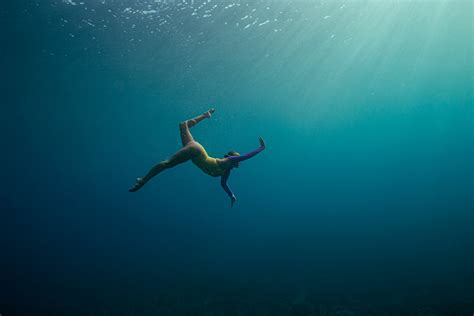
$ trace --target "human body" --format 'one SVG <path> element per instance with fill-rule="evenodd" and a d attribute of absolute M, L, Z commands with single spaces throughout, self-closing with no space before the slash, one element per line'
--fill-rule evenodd
<path fill-rule="evenodd" d="M 210 118 L 215 111 L 214 109 L 211 109 L 201 115 L 192 119 L 179 123 L 180 133 L 183 147 L 171 157 L 167 160 L 161 161 L 156 165 L 142 178 L 137 178 L 135 185 L 128 191 L 133 192 L 138 190 L 152 178 L 164 170 L 185 162 L 190 160 L 199 168 L 208 175 L 215 177 L 221 177 L 221 186 L 231 199 L 231 207 L 235 203 L 236 199 L 234 194 L 227 184 L 227 181 L 233 168 L 238 168 L 241 162 L 254 156 L 266 148 L 263 138 L 259 137 L 260 147 L 253 151 L 247 154 L 242 156 L 235 151 L 231 151 L 222 158 L 214 158 L 209 156 L 203 146 L 196 141 L 191 134 L 189 129 L 206 118 Z"/>

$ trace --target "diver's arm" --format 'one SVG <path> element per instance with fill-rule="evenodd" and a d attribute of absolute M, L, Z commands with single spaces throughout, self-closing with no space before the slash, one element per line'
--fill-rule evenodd
<path fill-rule="evenodd" d="M 221 179 L 221 185 L 224 190 L 231 199 L 231 207 L 232 207 L 236 200 L 236 198 L 234 194 L 227 184 L 227 181 L 229 177 L 230 173 L 231 172 L 228 172 L 222 176 Z"/>
<path fill-rule="evenodd" d="M 242 156 L 233 156 L 229 157 L 230 160 L 234 162 L 241 162 L 251 158 L 259 153 L 265 149 L 266 147 L 264 140 L 263 141 L 262 137 L 259 137 L 260 147 L 251 152 L 248 153 Z"/>

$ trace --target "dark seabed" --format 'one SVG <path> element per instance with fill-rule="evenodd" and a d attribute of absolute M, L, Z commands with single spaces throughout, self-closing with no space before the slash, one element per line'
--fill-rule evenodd
<path fill-rule="evenodd" d="M 30 315 L 190 315 L 222 316 L 269 315 L 405 316 L 472 315 L 474 311 L 474 124 L 473 1 L 451 0 L 270 1 L 164 0 L 13 0 L 1 4 L 1 70 L 0 309 L 1 316 Z M 215 107 L 215 115 L 192 129 L 193 135 L 217 158 L 232 149 L 244 153 L 258 147 L 258 135 L 266 139 L 267 149 L 232 173 L 229 183 L 239 199 L 233 209 L 218 180 L 207 176 L 190 163 L 165 171 L 137 193 L 126 192 L 136 178 L 180 147 L 178 122 Z"/>

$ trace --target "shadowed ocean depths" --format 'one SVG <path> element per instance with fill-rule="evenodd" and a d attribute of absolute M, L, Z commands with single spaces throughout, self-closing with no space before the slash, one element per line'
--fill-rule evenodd
<path fill-rule="evenodd" d="M 327 315 L 350 316 L 381 315 L 472 315 L 474 311 L 474 223 L 473 2 L 459 0 L 405 1 L 385 0 L 337 1 L 142 0 L 22 0 L 3 3 L 0 9 L 1 37 L 1 81 L 0 316 L 27 315 Z M 229 182 L 238 199 L 233 208 L 218 181 L 188 163 L 163 172 L 135 194 L 126 190 L 153 165 L 180 149 L 178 122 L 203 113 L 210 107 L 217 108 L 214 115 L 191 130 L 211 156 L 221 157 L 231 149 L 245 153 L 258 147 L 258 136 L 265 138 L 267 149 L 232 172 Z"/>

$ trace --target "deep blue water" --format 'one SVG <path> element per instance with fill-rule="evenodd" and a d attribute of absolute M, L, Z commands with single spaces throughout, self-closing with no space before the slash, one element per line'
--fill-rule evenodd
<path fill-rule="evenodd" d="M 474 311 L 474 221 L 473 4 L 469 1 L 163 1 L 22 0 L 1 4 L 1 119 L 0 315 L 471 315 Z M 126 190 L 154 164 L 180 149 L 178 123 L 215 106 L 215 115 L 192 129 L 193 135 L 215 157 L 233 149 L 243 153 L 256 148 L 260 134 L 266 139 L 267 149 L 232 173 L 229 183 L 239 199 L 232 209 L 217 179 L 207 176 L 190 163 L 165 171 L 134 195 Z"/>

